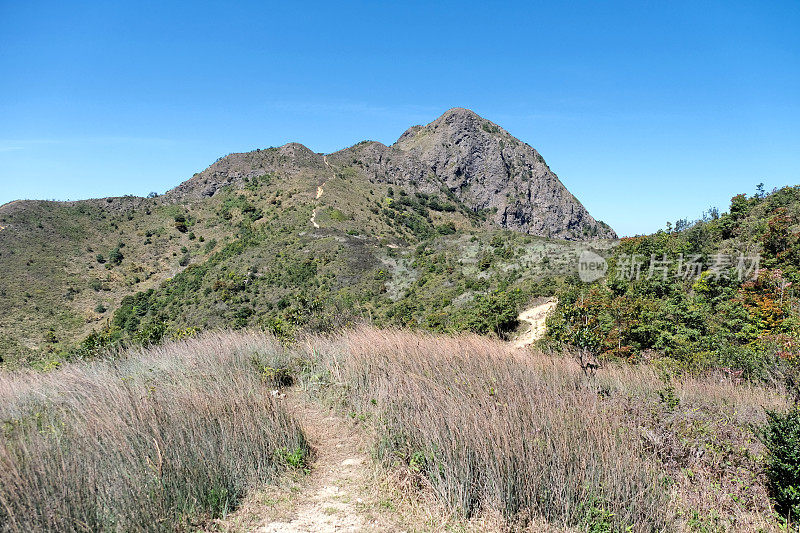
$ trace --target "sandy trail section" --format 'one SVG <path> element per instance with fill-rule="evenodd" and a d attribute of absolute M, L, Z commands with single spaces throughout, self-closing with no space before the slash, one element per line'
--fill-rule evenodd
<path fill-rule="evenodd" d="M 375 497 L 371 490 L 373 470 L 361 433 L 352 421 L 337 415 L 331 410 L 304 398 L 304 393 L 292 389 L 284 400 L 289 403 L 289 411 L 299 420 L 313 451 L 313 461 L 310 474 L 303 482 L 301 490 L 292 492 L 283 503 L 272 510 L 271 516 L 254 529 L 259 533 L 340 532 L 382 531 L 393 528 L 391 524 L 370 512 L 371 500 Z"/>
<path fill-rule="evenodd" d="M 320 208 L 317 205 L 312 212 L 312 215 L 310 221 L 314 228 L 316 229 L 320 228 L 319 224 L 316 222 L 317 210 Z M 327 182 L 327 180 L 317 187 L 315 199 L 318 200 L 321 198 L 324 192 L 324 187 Z M 323 160 L 326 167 L 330 170 L 331 168 L 327 160 L 327 156 L 323 156 Z"/>
<path fill-rule="evenodd" d="M 523 348 L 532 344 L 543 337 L 546 332 L 546 320 L 549 315 L 556 307 L 558 300 L 555 298 L 551 298 L 542 303 L 534 306 L 522 312 L 517 319 L 522 322 L 526 322 L 530 325 L 528 329 L 519 335 L 519 336 L 514 342 L 514 346 L 518 348 Z"/>

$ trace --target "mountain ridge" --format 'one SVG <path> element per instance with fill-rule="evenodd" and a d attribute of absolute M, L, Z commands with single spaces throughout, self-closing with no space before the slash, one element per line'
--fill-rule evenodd
<path fill-rule="evenodd" d="M 608 225 L 593 218 L 582 204 L 564 186 L 535 149 L 511 135 L 499 126 L 464 108 L 452 108 L 427 125 L 410 127 L 391 146 L 375 141 L 364 141 L 328 154 L 316 153 L 300 143 L 292 142 L 275 148 L 230 154 L 219 159 L 206 169 L 167 192 L 164 196 L 180 200 L 213 195 L 218 189 L 267 173 L 325 172 L 324 157 L 341 168 L 354 167 L 370 182 L 411 187 L 425 193 L 438 193 L 444 187 L 474 211 L 495 210 L 491 220 L 499 226 L 533 235 L 564 239 L 615 238 L 616 234 Z"/>
<path fill-rule="evenodd" d="M 155 331 L 254 325 L 282 331 L 328 328 L 342 320 L 365 319 L 378 323 L 448 329 L 499 331 L 517 314 L 504 311 L 541 292 L 538 284 L 543 275 L 564 270 L 573 251 L 585 242 L 614 236 L 613 230 L 593 219 L 550 170 L 539 153 L 492 122 L 457 107 L 427 125 L 410 127 L 390 146 L 367 140 L 329 154 L 316 153 L 299 143 L 227 155 L 164 194 L 148 198 L 129 196 L 62 202 L 29 200 L 12 202 L 0 207 L 0 326 L 0 356 L 18 364 L 74 349 L 75 342 L 107 329 L 126 338 L 141 338 Z"/>

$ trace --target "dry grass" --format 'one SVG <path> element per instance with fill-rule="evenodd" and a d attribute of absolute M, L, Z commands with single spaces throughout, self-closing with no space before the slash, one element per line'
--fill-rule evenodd
<path fill-rule="evenodd" d="M 609 366 L 588 377 L 573 360 L 516 350 L 504 343 L 475 336 L 441 337 L 406 332 L 360 329 L 335 339 L 309 338 L 307 351 L 317 369 L 310 382 L 322 382 L 327 371 L 346 408 L 378 427 L 378 453 L 390 463 L 401 463 L 414 472 L 454 511 L 466 517 L 499 511 L 510 526 L 576 527 L 593 531 L 620 530 L 749 530 L 774 527 L 760 469 L 761 448 L 748 427 L 763 422 L 763 408 L 782 404 L 780 392 L 733 383 L 717 376 L 684 380 L 667 385 L 648 367 Z"/>
<path fill-rule="evenodd" d="M 268 386 L 258 368 L 284 352 L 274 340 L 260 334 L 207 335 L 145 351 L 131 351 L 114 360 L 82 365 L 70 365 L 49 373 L 0 374 L 0 421 L 3 435 L 0 444 L 0 530 L 30 531 L 173 530 L 203 518 L 225 514 L 252 485 L 268 481 L 285 468 L 287 452 L 307 452 L 307 444 L 296 422 L 269 398 Z"/>
<path fill-rule="evenodd" d="M 309 449 L 297 423 L 267 392 L 300 376 L 307 388 L 341 402 L 341 407 L 372 429 L 376 453 L 390 466 L 392 486 L 404 489 L 400 507 L 428 517 L 422 529 L 443 529 L 436 521 L 470 526 L 464 530 L 504 529 L 610 531 L 748 531 L 777 529 L 762 475 L 764 449 L 750 428 L 764 422 L 764 410 L 785 408 L 784 392 L 735 382 L 723 374 L 667 381 L 649 366 L 609 365 L 587 376 L 574 359 L 515 349 L 509 344 L 476 336 L 441 336 L 363 328 L 332 337 L 313 337 L 289 351 L 270 337 L 255 333 L 211 334 L 149 350 L 123 353 L 113 360 L 64 367 L 49 373 L 0 373 L 0 530 L 164 530 L 185 527 L 210 516 L 223 515 L 250 487 L 269 481 Z"/>

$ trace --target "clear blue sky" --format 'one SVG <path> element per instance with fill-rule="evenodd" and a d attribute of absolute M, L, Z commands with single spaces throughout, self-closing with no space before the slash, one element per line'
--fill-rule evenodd
<path fill-rule="evenodd" d="M 0 203 L 21 198 L 68 199 L 166 191 L 227 153 L 299 141 L 316 151 L 330 152 L 367 138 L 390 144 L 410 125 L 429 122 L 450 107 L 469 107 L 537 148 L 566 185 L 593 213 L 623 234 L 650 232 L 677 218 L 694 217 L 712 205 L 727 209 L 729 197 L 764 182 L 767 188 L 800 182 L 800 1 L 779 2 L 471 2 L 341 2 L 63 2 L 0 0 Z"/>

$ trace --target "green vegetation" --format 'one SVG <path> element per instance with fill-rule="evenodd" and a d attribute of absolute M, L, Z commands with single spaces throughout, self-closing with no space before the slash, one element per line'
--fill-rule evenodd
<path fill-rule="evenodd" d="M 375 324 L 428 329 L 441 332 L 468 331 L 502 336 L 514 330 L 520 308 L 534 297 L 553 294 L 559 282 L 553 277 L 544 278 L 538 267 L 519 269 L 513 264 L 530 249 L 546 252 L 542 242 L 507 232 L 495 233 L 488 244 L 477 239 L 468 247 L 492 257 L 492 265 L 476 268 L 474 260 L 464 256 L 464 236 L 448 239 L 442 236 L 422 242 L 415 249 L 405 252 L 388 249 L 379 257 L 361 241 L 353 237 L 344 248 L 334 238 L 309 241 L 271 227 L 243 232 L 241 238 L 225 246 L 206 261 L 191 266 L 161 286 L 123 298 L 112 319 L 98 335 L 93 336 L 71 354 L 83 357 L 120 342 L 157 342 L 171 331 L 188 326 L 199 328 L 261 326 L 282 337 L 290 337 L 301 331 L 335 331 L 346 325 L 368 320 Z M 519 246 L 519 255 L 508 251 Z"/>
<path fill-rule="evenodd" d="M 800 359 L 800 301 L 794 289 L 800 278 L 800 187 L 787 187 L 769 195 L 737 196 L 732 199 L 730 212 L 720 215 L 713 211 L 703 219 L 692 224 L 682 221 L 656 234 L 623 239 L 609 260 L 609 277 L 590 285 L 573 280 L 559 293 L 560 301 L 557 312 L 549 322 L 552 339 L 590 350 L 604 357 L 637 361 L 650 349 L 662 354 L 678 368 L 693 371 L 722 367 L 742 372 L 745 378 L 777 379 L 785 366 L 796 364 Z M 637 260 L 642 264 L 638 280 L 618 273 L 631 274 Z M 648 264 L 663 268 L 650 275 Z"/>
<path fill-rule="evenodd" d="M 762 430 L 761 437 L 769 452 L 769 462 L 766 469 L 770 493 L 775 502 L 775 508 L 778 514 L 791 523 L 800 523 L 800 407 L 796 403 L 788 412 L 784 413 L 772 411 L 767 411 L 768 422 Z"/>
<path fill-rule="evenodd" d="M 485 227 L 487 213 L 469 210 L 447 189 L 435 195 L 372 183 L 360 177 L 355 167 L 345 167 L 326 183 L 317 219 L 322 228 L 314 233 L 309 220 L 316 203 L 317 177 L 306 174 L 262 175 L 218 189 L 213 196 L 177 204 L 169 194 L 145 199 L 130 197 L 73 203 L 27 202 L 11 206 L 2 212 L 3 223 L 16 231 L 0 230 L 0 260 L 9 274 L 0 279 L 1 349 L 5 366 L 20 366 L 94 356 L 108 347 L 131 342 L 157 342 L 185 327 L 207 328 L 260 326 L 288 339 L 302 331 L 329 331 L 361 321 L 446 331 L 466 330 L 503 335 L 514 328 L 516 312 L 532 297 L 552 293 L 560 281 L 547 278 L 564 274 L 540 261 L 546 255 L 573 254 L 576 247 Z M 54 330 L 57 342 L 44 341 L 48 330 Z"/>
<path fill-rule="evenodd" d="M 240 154 L 254 170 L 266 160 L 284 171 L 237 178 L 227 185 L 210 187 L 209 192 L 181 199 L 174 191 L 147 198 L 124 197 L 71 203 L 25 202 L 5 206 L 0 216 L 0 261 L 7 275 L 0 279 L 0 347 L 4 366 L 17 367 L 93 356 L 108 347 L 133 342 L 156 342 L 183 328 L 263 327 L 287 339 L 303 331 L 329 331 L 358 322 L 428 329 L 443 332 L 465 330 L 504 336 L 515 327 L 517 312 L 533 297 L 554 294 L 578 246 L 495 229 L 489 221 L 492 210 L 473 211 L 446 187 L 436 192 L 375 182 L 355 158 L 318 169 L 319 161 L 302 160 L 289 169 L 279 149 Z M 52 329 L 58 342 L 45 342 L 45 333 Z M 318 230 L 309 221 L 315 210 Z M 324 195 L 316 196 L 324 176 Z"/>

